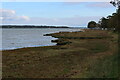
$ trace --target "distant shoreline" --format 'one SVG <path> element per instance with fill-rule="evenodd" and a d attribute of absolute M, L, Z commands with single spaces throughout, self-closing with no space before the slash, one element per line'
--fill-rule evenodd
<path fill-rule="evenodd" d="M 11 29 L 16 28 L 82 28 L 83 29 L 87 27 L 74 27 L 62 26 L 41 26 L 29 25 L 1 25 L 0 28 L 13 28 Z"/>
<path fill-rule="evenodd" d="M 39 26 L 27 25 L 3 25 L 1 26 L 0 27 L 1 28 L 70 28 L 66 26 L 58 26 L 60 27 L 54 26 Z"/>

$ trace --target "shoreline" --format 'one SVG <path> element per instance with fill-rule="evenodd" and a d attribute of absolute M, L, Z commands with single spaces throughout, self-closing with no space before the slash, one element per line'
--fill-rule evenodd
<path fill-rule="evenodd" d="M 4 49 L 0 50 L 1 51 L 6 51 L 19 49 L 26 48 L 39 47 L 51 46 L 55 46 L 53 45 L 36 45 L 32 46 L 22 47 L 11 48 L 7 49 Z"/>
<path fill-rule="evenodd" d="M 109 31 L 99 30 L 85 30 L 85 32 L 62 32 L 49 34 L 49 36 L 57 37 L 58 39 L 52 42 L 56 42 L 58 44 L 54 46 L 35 47 L 25 48 L 13 50 L 2 51 L 3 53 L 3 67 L 2 65 L 3 71 L 3 78 L 93 78 L 91 77 L 100 78 L 107 78 L 111 77 L 114 78 L 118 75 L 117 72 L 117 65 L 114 61 L 115 58 L 116 59 L 117 51 L 117 34 L 115 34 Z M 114 74 L 112 73 L 110 72 L 114 72 Z M 100 37 L 101 39 L 97 38 Z"/>
<path fill-rule="evenodd" d="M 36 45 L 24 47 L 17 47 L 13 48 L 5 49 L 0 50 L 1 51 L 6 51 L 19 49 L 26 48 L 39 47 L 52 46 L 56 46 L 57 44 L 57 43 L 53 45 L 48 45 L 50 44 L 46 45 Z M 49 33 L 47 34 L 42 35 L 44 36 L 48 36 L 48 35 L 52 37 L 55 38 L 56 38 L 58 39 L 54 39 L 56 40 L 59 39 L 57 37 L 53 37 L 54 36 L 50 35 L 55 33 Z M 82 32 L 84 30 L 82 29 L 78 30 L 80 31 L 62 31 L 63 32 Z M 52 41 L 55 41 L 53 40 L 51 40 L 51 43 L 56 43 Z M 60 31 L 58 32 L 54 32 L 57 33 L 61 33 L 61 31 Z"/>

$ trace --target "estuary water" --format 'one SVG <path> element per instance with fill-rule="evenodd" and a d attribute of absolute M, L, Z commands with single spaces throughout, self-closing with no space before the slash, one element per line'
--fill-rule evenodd
<path fill-rule="evenodd" d="M 20 29 L 13 28 L 15 29 L 10 28 L 8 29 L 9 28 L 3 29 L 2 30 L 2 48 L 1 46 L 0 50 L 8 50 L 27 47 L 32 47 L 45 46 L 56 45 L 56 43 L 52 43 L 51 40 L 57 39 L 50 36 L 42 36 L 45 34 L 60 32 L 61 30 L 61 32 L 64 31 L 68 31 L 66 32 L 71 31 L 80 31 L 80 29 L 66 28 L 18 28 Z"/>

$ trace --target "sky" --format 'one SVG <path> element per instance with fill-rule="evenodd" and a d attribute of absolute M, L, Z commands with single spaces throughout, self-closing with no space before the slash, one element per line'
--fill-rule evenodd
<path fill-rule="evenodd" d="M 47 25 L 64 26 L 81 27 L 87 26 L 87 23 L 90 21 L 94 21 L 98 22 L 100 18 L 105 17 L 112 14 L 112 13 L 116 12 L 116 8 L 112 6 L 109 2 L 1 2 L 2 6 L 0 8 L 0 19 L 0 24 L 15 25 Z"/>

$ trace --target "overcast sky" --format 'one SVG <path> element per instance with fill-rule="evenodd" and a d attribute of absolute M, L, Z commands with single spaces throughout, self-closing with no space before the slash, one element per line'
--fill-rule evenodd
<path fill-rule="evenodd" d="M 116 11 L 116 9 L 108 2 L 2 2 L 2 6 L 0 8 L 0 13 L 2 13 L 1 17 L 0 15 L 0 20 L 2 20 L 2 23 L 5 24 L 20 24 L 25 25 L 23 24 L 42 25 L 49 25 L 72 26 L 76 27 L 79 26 L 86 26 L 89 21 L 93 20 L 97 22 L 101 17 L 105 17 L 112 14 L 112 13 Z"/>

